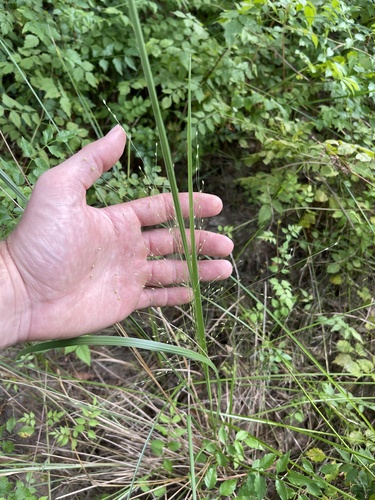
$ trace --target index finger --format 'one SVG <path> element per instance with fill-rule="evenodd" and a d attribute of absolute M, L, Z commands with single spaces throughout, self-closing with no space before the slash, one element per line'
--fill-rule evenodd
<path fill-rule="evenodd" d="M 175 210 L 172 195 L 168 193 L 145 198 L 138 199 L 127 203 L 133 210 L 136 214 L 142 226 L 148 226 L 157 225 L 172 220 L 176 218 Z M 214 216 L 220 213 L 222 209 L 222 202 L 220 198 L 214 195 L 203 193 L 193 193 L 194 213 L 196 217 L 201 218 Z M 180 193 L 179 198 L 182 214 L 184 218 L 189 216 L 189 193 Z"/>

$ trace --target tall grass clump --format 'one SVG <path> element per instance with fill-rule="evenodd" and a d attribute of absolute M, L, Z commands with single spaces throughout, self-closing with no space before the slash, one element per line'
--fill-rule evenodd
<path fill-rule="evenodd" d="M 193 245 L 183 244 L 194 295 L 192 307 L 141 311 L 104 332 L 67 341 L 10 348 L 0 355 L 0 499 L 190 499 L 291 500 L 330 499 L 375 500 L 374 299 L 374 246 L 375 220 L 373 56 L 371 46 L 374 9 L 367 1 L 349 2 L 254 1 L 216 5 L 203 1 L 130 2 L 126 6 L 62 0 L 49 4 L 27 0 L 13 9 L 1 9 L 1 88 L 0 123 L 4 145 L 0 168 L 1 236 L 13 228 L 39 175 L 109 127 L 114 115 L 131 134 L 125 167 L 118 165 L 87 194 L 92 205 L 108 204 L 170 189 L 176 204 L 176 223 L 182 235 L 186 235 L 178 201 L 178 188 L 193 192 L 196 173 L 193 150 L 198 142 L 201 153 L 200 180 L 225 198 L 227 209 L 211 227 L 230 235 L 236 242 L 233 278 L 223 285 L 200 285 Z M 189 234 L 200 221 L 194 220 L 191 203 Z M 161 144 L 162 158 L 155 157 L 155 143 Z"/>

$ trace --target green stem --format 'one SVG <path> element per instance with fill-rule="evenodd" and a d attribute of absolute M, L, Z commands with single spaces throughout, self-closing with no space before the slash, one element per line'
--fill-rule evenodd
<path fill-rule="evenodd" d="M 147 54 L 139 19 L 136 7 L 133 0 L 129 0 L 129 12 L 136 38 L 142 64 L 143 69 L 147 84 L 154 115 L 160 140 L 161 147 L 166 169 L 168 179 L 170 184 L 178 225 L 181 230 L 181 235 L 184 251 L 186 255 L 190 274 L 191 265 L 186 235 L 182 228 L 184 228 L 184 221 L 179 201 L 177 185 L 172 158 L 160 109 L 151 70 Z"/>
<path fill-rule="evenodd" d="M 207 356 L 207 346 L 206 342 L 199 279 L 198 267 L 195 246 L 195 224 L 193 193 L 192 139 L 191 136 L 191 113 L 190 74 L 189 77 L 189 107 L 188 130 L 188 166 L 189 198 L 190 208 L 189 212 L 190 226 L 191 250 L 189 250 L 184 221 L 179 200 L 178 190 L 171 153 L 154 84 L 153 78 L 140 23 L 134 0 L 129 0 L 129 11 L 138 46 L 143 69 L 147 84 L 154 115 L 158 131 L 162 153 L 165 164 L 168 179 L 170 184 L 177 222 L 180 230 L 182 243 L 184 251 L 194 295 L 195 314 L 196 318 L 198 334 L 198 343 L 202 352 Z M 204 366 L 205 377 L 210 401 L 212 401 L 211 394 L 211 390 L 208 368 Z"/>
<path fill-rule="evenodd" d="M 187 415 L 186 419 L 187 421 L 187 429 L 189 449 L 190 474 L 191 489 L 193 497 L 193 500 L 197 500 L 196 491 L 196 480 L 195 471 L 194 452 L 193 445 L 192 430 L 191 415 Z"/>

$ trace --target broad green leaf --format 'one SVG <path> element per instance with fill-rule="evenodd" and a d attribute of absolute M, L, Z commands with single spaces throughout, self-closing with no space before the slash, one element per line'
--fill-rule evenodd
<path fill-rule="evenodd" d="M 124 58 L 126 65 L 135 71 L 137 71 L 137 68 L 135 63 L 133 59 L 134 58 L 129 57 L 125 55 Z"/>
<path fill-rule="evenodd" d="M 314 200 L 320 203 L 324 203 L 328 201 L 329 197 L 327 195 L 323 190 L 319 189 L 315 192 Z"/>
<path fill-rule="evenodd" d="M 315 47 L 316 48 L 317 48 L 319 43 L 319 39 L 317 35 L 313 33 L 311 33 L 311 38 L 313 43 Z"/>
<path fill-rule="evenodd" d="M 338 175 L 338 172 L 332 166 L 328 165 L 323 165 L 320 171 L 322 176 L 327 177 L 334 177 Z"/>
<path fill-rule="evenodd" d="M 166 494 L 167 490 L 165 486 L 160 486 L 162 487 L 159 487 L 154 490 L 153 491 L 153 495 L 157 498 L 163 497 Z"/>
<path fill-rule="evenodd" d="M 153 454 L 157 456 L 161 456 L 163 452 L 164 444 L 165 443 L 161 440 L 159 439 L 155 439 L 151 441 L 151 447 Z"/>
<path fill-rule="evenodd" d="M 326 458 L 324 451 L 319 448 L 313 448 L 309 450 L 304 454 L 308 457 L 308 458 L 314 462 L 319 462 L 317 463 L 323 462 Z"/>
<path fill-rule="evenodd" d="M 337 348 L 339 352 L 344 353 L 350 353 L 354 351 L 354 349 L 351 345 L 349 341 L 345 340 L 339 340 L 337 343 Z"/>
<path fill-rule="evenodd" d="M 261 470 L 267 470 L 275 461 L 277 457 L 277 455 L 273 453 L 269 453 L 265 455 L 260 459 L 254 460 L 252 464 L 252 468 L 254 469 Z"/>
<path fill-rule="evenodd" d="M 235 439 L 239 441 L 242 441 L 246 439 L 249 435 L 249 433 L 248 432 L 244 430 L 237 431 Z"/>
<path fill-rule="evenodd" d="M 60 97 L 60 92 L 56 86 L 55 83 L 52 78 L 43 77 L 38 79 L 38 84 L 39 88 L 43 90 L 45 93 L 45 97 L 48 99 L 54 99 Z"/>
<path fill-rule="evenodd" d="M 358 153 L 355 158 L 360 161 L 365 163 L 370 162 L 372 161 L 372 157 L 365 153 Z"/>
<path fill-rule="evenodd" d="M 10 63 L 5 62 L 1 62 L 3 63 L 0 63 L 0 70 L 2 75 L 4 75 L 9 74 L 14 72 L 14 65 Z"/>
<path fill-rule="evenodd" d="M 60 100 L 60 105 L 62 109 L 66 114 L 69 117 L 71 117 L 71 102 L 70 100 L 64 92 L 65 95 L 62 96 Z"/>
<path fill-rule="evenodd" d="M 348 156 L 354 153 L 357 149 L 355 145 L 344 142 L 341 142 L 340 145 L 337 150 L 337 153 L 340 155 Z"/>
<path fill-rule="evenodd" d="M 74 65 L 81 65 L 82 63 L 81 58 L 78 52 L 77 51 L 70 48 L 68 48 L 65 52 L 64 57 L 65 55 L 65 59 Z"/>
<path fill-rule="evenodd" d="M 308 477 L 298 472 L 294 471 L 289 471 L 288 476 L 288 481 L 293 484 L 297 486 L 305 486 L 307 483 Z"/>
<path fill-rule="evenodd" d="M 258 216 L 258 222 L 259 226 L 261 226 L 267 223 L 271 220 L 272 216 L 272 209 L 270 205 L 264 205 L 260 208 Z"/>
<path fill-rule="evenodd" d="M 90 72 L 86 72 L 85 75 L 86 80 L 89 84 L 91 86 L 95 88 L 98 86 L 98 81 L 96 77 Z"/>
<path fill-rule="evenodd" d="M 54 131 L 52 127 L 49 126 L 43 130 L 43 135 L 44 145 L 47 145 L 53 138 Z"/>
<path fill-rule="evenodd" d="M 170 108 L 172 103 L 171 97 L 170 96 L 166 96 L 162 99 L 161 104 L 162 108 L 165 109 Z"/>
<path fill-rule="evenodd" d="M 340 468 L 342 464 L 338 463 L 339 464 L 324 464 L 321 468 L 321 473 L 325 475 L 325 479 L 330 483 L 335 479 L 336 479 L 340 471 Z"/>
<path fill-rule="evenodd" d="M 362 374 L 374 374 L 375 371 L 374 366 L 374 365 L 370 360 L 366 359 L 357 359 L 357 363 Z"/>
<path fill-rule="evenodd" d="M 335 285 L 339 285 L 342 284 L 343 280 L 342 276 L 339 274 L 333 275 L 335 276 L 330 277 L 330 282 Z"/>
<path fill-rule="evenodd" d="M 18 102 L 12 98 L 7 95 L 8 94 L 3 93 L 2 96 L 2 101 L 5 107 L 10 108 L 15 108 L 20 110 L 22 109 L 22 105 Z"/>
<path fill-rule="evenodd" d="M 313 24 L 316 16 L 316 9 L 315 5 L 311 2 L 307 2 L 307 3 L 304 8 L 304 12 L 306 20 L 310 26 Z"/>
<path fill-rule="evenodd" d="M 47 145 L 47 148 L 51 154 L 57 158 L 62 159 L 66 158 L 65 157 L 65 155 L 61 150 L 61 146 L 53 145 Z"/>
<path fill-rule="evenodd" d="M 13 110 L 11 112 L 10 110 L 9 117 L 10 121 L 15 125 L 17 129 L 21 128 L 21 121 L 20 114 L 17 112 Z"/>
<path fill-rule="evenodd" d="M 107 14 L 117 15 L 121 15 L 122 13 L 123 12 L 115 7 L 108 7 L 106 8 L 105 8 L 104 12 Z"/>
<path fill-rule="evenodd" d="M 246 500 L 248 499 L 250 495 L 252 495 L 255 491 L 254 487 L 255 475 L 254 473 L 250 473 L 246 479 L 245 483 L 242 485 L 237 494 L 241 497 L 245 497 Z"/>
<path fill-rule="evenodd" d="M 167 459 L 163 460 L 163 466 L 166 471 L 170 473 L 174 472 L 173 471 L 173 462 L 171 460 Z"/>
<path fill-rule="evenodd" d="M 258 500 L 262 500 L 265 496 L 267 489 L 266 481 L 264 477 L 259 473 L 257 473 L 255 477 L 254 484 L 254 489 L 257 495 Z"/>
<path fill-rule="evenodd" d="M 356 377 L 361 377 L 363 374 L 360 367 L 357 362 L 353 360 L 349 353 L 348 354 L 340 353 L 334 360 L 335 363 L 342 367 L 346 371 L 352 375 Z"/>
<path fill-rule="evenodd" d="M 335 262 L 334 263 L 330 263 L 327 267 L 327 273 L 331 274 L 335 274 L 339 272 L 340 270 L 340 264 Z"/>
<path fill-rule="evenodd" d="M 225 31 L 225 36 L 228 46 L 232 45 L 237 35 L 239 35 L 244 30 L 244 26 L 236 19 L 234 19 L 229 22 L 225 23 L 224 27 Z"/>
<path fill-rule="evenodd" d="M 204 97 L 204 93 L 202 89 L 200 88 L 199 88 L 195 90 L 194 95 L 198 102 L 201 103 L 203 101 Z"/>
<path fill-rule="evenodd" d="M 20 145 L 24 156 L 30 158 L 35 155 L 35 150 L 31 144 L 31 143 L 27 141 L 24 137 L 21 137 Z"/>
<path fill-rule="evenodd" d="M 232 479 L 224 481 L 220 486 L 219 491 L 219 492 L 221 495 L 228 496 L 232 495 L 235 492 L 237 484 L 237 480 L 235 479 Z"/>
<path fill-rule="evenodd" d="M 77 348 L 75 351 L 76 356 L 87 365 L 91 367 L 91 352 L 89 346 L 85 345 L 79 345 L 81 346 L 77 346 Z"/>
<path fill-rule="evenodd" d="M 186 14 L 180 11 L 173 11 L 172 13 L 177 17 L 183 18 L 184 19 L 186 18 Z"/>
<path fill-rule="evenodd" d="M 315 496 L 319 498 L 322 496 L 322 491 L 320 487 L 318 486 L 314 480 L 309 480 L 308 484 L 307 485 L 306 484 L 308 493 Z"/>
<path fill-rule="evenodd" d="M 30 114 L 28 113 L 21 113 L 21 117 L 24 122 L 25 122 L 27 126 L 32 127 L 33 127 L 31 120 Z"/>
<path fill-rule="evenodd" d="M 224 425 L 222 425 L 219 430 L 218 435 L 219 439 L 222 444 L 226 445 L 228 440 L 228 435 Z"/>
<path fill-rule="evenodd" d="M 92 72 L 94 69 L 93 63 L 92 65 L 89 61 L 83 61 L 82 66 L 83 70 L 87 72 Z"/>
<path fill-rule="evenodd" d="M 99 61 L 99 65 L 103 70 L 106 73 L 108 69 L 109 65 L 109 64 L 108 60 L 104 59 L 100 59 Z"/>
<path fill-rule="evenodd" d="M 204 483 L 207 489 L 210 490 L 214 488 L 217 482 L 217 471 L 215 466 L 211 466 L 207 471 L 204 477 Z"/>
<path fill-rule="evenodd" d="M 221 452 L 218 452 L 214 454 L 218 465 L 222 467 L 226 467 L 228 465 L 229 459 L 225 454 Z"/>
<path fill-rule="evenodd" d="M 309 212 L 305 212 L 299 222 L 300 227 L 309 228 L 314 225 L 315 225 L 316 221 L 316 214 L 314 213 Z"/>
<path fill-rule="evenodd" d="M 7 455 L 11 454 L 15 449 L 15 445 L 12 441 L 4 440 L 2 442 L 2 451 Z M 0 494 L 1 496 L 1 492 Z"/>
<path fill-rule="evenodd" d="M 285 471 L 287 468 L 290 456 L 290 452 L 288 452 L 281 457 L 280 457 L 276 465 L 276 472 L 279 474 L 285 472 Z"/>
<path fill-rule="evenodd" d="M 79 66 L 78 66 L 74 68 L 72 72 L 72 76 L 76 83 L 83 81 L 85 74 L 84 70 Z"/>
<path fill-rule="evenodd" d="M 17 431 L 17 434 L 22 438 L 28 438 L 33 435 L 35 431 L 35 427 L 26 425 Z"/>
<path fill-rule="evenodd" d="M 77 136 L 77 131 L 74 129 L 70 130 L 62 130 L 58 132 L 56 139 L 59 142 L 66 143 L 73 138 Z"/>
<path fill-rule="evenodd" d="M 114 57 L 116 58 L 113 58 L 112 62 L 115 67 L 116 71 L 121 75 L 123 75 L 123 71 L 122 62 L 120 58 Z"/>
<path fill-rule="evenodd" d="M 279 479 L 276 479 L 275 483 L 275 487 L 278 494 L 281 500 L 287 500 L 289 499 L 288 490 L 283 481 Z"/>
<path fill-rule="evenodd" d="M 325 485 L 324 481 L 322 481 L 319 477 L 315 476 L 314 478 L 302 474 L 296 471 L 290 471 L 288 474 L 288 482 L 289 482 L 296 486 L 306 486 L 311 493 L 319 495 L 321 494 L 320 487 Z"/>
<path fill-rule="evenodd" d="M 8 433 L 12 433 L 12 432 L 15 427 L 17 423 L 17 421 L 15 417 L 13 416 L 6 421 L 5 426 L 6 429 Z"/>
<path fill-rule="evenodd" d="M 174 452 L 178 451 L 181 448 L 182 444 L 180 442 L 176 441 L 171 441 L 167 446 L 168 449 Z M 185 428 L 184 431 L 185 433 Z"/>
<path fill-rule="evenodd" d="M 34 35 L 30 34 L 27 34 L 25 38 L 24 47 L 25 49 L 37 47 L 40 41 L 38 37 Z"/>

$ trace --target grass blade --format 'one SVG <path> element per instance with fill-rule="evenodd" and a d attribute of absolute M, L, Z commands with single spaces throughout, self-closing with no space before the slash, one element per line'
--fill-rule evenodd
<path fill-rule="evenodd" d="M 162 153 L 165 164 L 167 175 L 171 188 L 177 221 L 181 232 L 181 236 L 190 276 L 192 275 L 191 268 L 191 261 L 189 249 L 184 227 L 184 222 L 178 196 L 178 188 L 170 149 L 161 113 L 146 49 L 138 14 L 133 0 L 129 0 L 129 12 L 136 38 L 143 69 L 147 84 L 151 102 L 159 136 Z"/>
<path fill-rule="evenodd" d="M 88 335 L 80 337 L 69 339 L 43 342 L 35 344 L 24 349 L 19 353 L 19 357 L 34 352 L 40 352 L 56 348 L 66 347 L 74 345 L 103 346 L 117 346 L 128 347 L 172 354 L 185 357 L 198 362 L 206 364 L 217 373 L 216 367 L 209 358 L 204 355 L 185 348 L 144 339 L 130 338 L 115 337 L 96 335 Z"/>
<path fill-rule="evenodd" d="M 18 187 L 2 169 L 0 167 L 0 180 L 1 180 L 12 190 L 14 194 L 26 204 L 28 200 L 22 192 Z"/>

